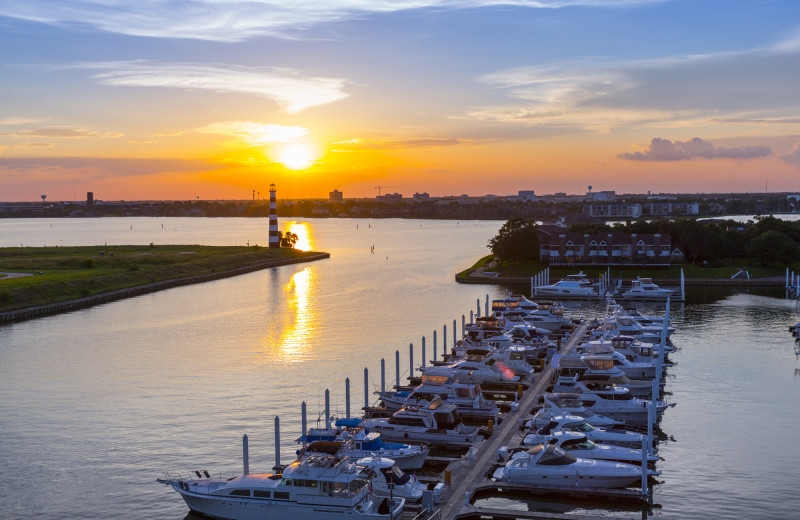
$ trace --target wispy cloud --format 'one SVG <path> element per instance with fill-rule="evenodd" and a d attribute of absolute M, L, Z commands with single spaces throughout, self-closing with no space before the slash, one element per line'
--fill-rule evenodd
<path fill-rule="evenodd" d="M 43 172 L 53 171 L 78 172 L 82 175 L 96 179 L 100 178 L 120 176 L 138 176 L 169 172 L 209 171 L 225 168 L 230 166 L 199 160 L 132 158 L 72 157 L 42 157 L 36 158 L 24 157 L 0 157 L 0 170 L 18 176 L 37 175 Z"/>
<path fill-rule="evenodd" d="M 11 117 L 7 117 L 5 118 L 0 118 L 0 125 L 6 125 L 10 126 L 36 123 L 40 123 L 45 120 L 33 118 Z"/>
<path fill-rule="evenodd" d="M 344 151 L 365 150 L 383 150 L 416 149 L 446 147 L 466 144 L 471 141 L 454 138 L 417 138 L 413 139 L 386 141 L 372 141 L 360 139 L 354 139 L 333 143 L 343 147 L 335 150 L 340 152 Z"/>
<path fill-rule="evenodd" d="M 769 147 L 760 145 L 750 146 L 722 147 L 717 148 L 714 144 L 699 138 L 694 138 L 688 141 L 677 141 L 673 142 L 667 139 L 653 138 L 648 148 L 644 151 L 628 152 L 619 154 L 618 158 L 628 160 L 663 162 L 696 159 L 716 159 L 720 158 L 739 159 L 748 159 L 764 157 L 773 154 Z"/>
<path fill-rule="evenodd" d="M 78 128 L 66 127 L 43 127 L 45 128 L 27 129 L 11 133 L 4 133 L 0 135 L 13 137 L 24 138 L 38 137 L 51 138 L 78 139 L 87 138 L 120 138 L 123 134 L 115 132 L 102 132 Z"/>
<path fill-rule="evenodd" d="M 102 31 L 147 37 L 199 39 L 230 42 L 241 41 L 260 36 L 294 37 L 307 29 L 322 24 L 375 14 L 426 8 L 449 9 L 477 8 L 503 5 L 528 8 L 559 8 L 577 6 L 612 7 L 659 3 L 667 0 L 303 0 L 295 1 L 273 0 L 150 0 L 143 2 L 131 2 L 100 0 L 38 0 L 34 2 L 0 2 L 0 15 L 43 23 L 71 26 L 90 26 Z"/>
<path fill-rule="evenodd" d="M 230 135 L 240 138 L 248 144 L 254 146 L 259 146 L 274 143 L 282 143 L 294 141 L 310 133 L 306 128 L 299 126 L 287 126 L 275 124 L 266 124 L 248 121 L 228 121 L 226 122 L 216 122 L 197 129 L 197 132 Z"/>
<path fill-rule="evenodd" d="M 616 128 L 650 125 L 674 127 L 700 123 L 708 124 L 743 123 L 748 119 L 759 125 L 774 120 L 792 121 L 800 118 L 800 106 L 796 93 L 796 86 L 800 81 L 800 67 L 796 67 L 800 54 L 800 44 L 789 44 L 793 39 L 770 46 L 742 51 L 667 57 L 649 60 L 612 61 L 597 57 L 556 64 L 516 67 L 484 75 L 477 80 L 491 87 L 506 91 L 513 100 L 503 105 L 479 107 L 470 111 L 468 117 L 489 121 L 534 125 L 558 125 L 582 130 L 607 131 Z"/>
<path fill-rule="evenodd" d="M 799 168 L 800 168 L 800 142 L 798 142 L 788 153 L 780 156 L 781 159 L 786 162 Z"/>
<path fill-rule="evenodd" d="M 331 78 L 307 76 L 291 69 L 244 67 L 229 67 L 179 63 L 151 63 L 140 61 L 82 63 L 73 66 L 98 71 L 91 76 L 103 85 L 126 87 L 162 87 L 253 95 L 268 99 L 276 103 L 288 112 L 295 113 L 307 108 L 332 102 L 348 97 L 343 89 L 348 80 L 341 78 Z"/>

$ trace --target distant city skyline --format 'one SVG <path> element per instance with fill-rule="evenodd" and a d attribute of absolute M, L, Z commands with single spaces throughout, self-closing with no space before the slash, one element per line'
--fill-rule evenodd
<path fill-rule="evenodd" d="M 327 198 L 335 187 L 347 198 L 373 198 L 378 194 L 427 192 L 433 198 L 457 194 L 585 193 L 588 187 L 625 193 L 800 192 L 800 3 L 793 0 L 373 0 L 310 0 L 298 3 L 269 0 L 158 0 L 110 5 L 102 0 L 41 0 L 0 3 L 0 90 L 0 201 L 83 200 L 90 190 L 101 200 L 244 200 L 276 183 L 279 198 Z"/>

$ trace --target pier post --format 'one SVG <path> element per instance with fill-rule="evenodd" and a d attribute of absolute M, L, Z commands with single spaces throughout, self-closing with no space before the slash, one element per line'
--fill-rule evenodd
<path fill-rule="evenodd" d="M 487 292 L 485 300 L 485 315 L 488 316 L 490 315 L 489 310 L 489 295 Z"/>
<path fill-rule="evenodd" d="M 474 315 L 472 310 L 470 310 L 470 324 L 474 324 L 475 322 Z"/>
<path fill-rule="evenodd" d="M 433 332 L 433 360 L 436 361 L 437 359 L 437 332 L 435 329 Z"/>
<path fill-rule="evenodd" d="M 400 357 L 399 350 L 396 350 L 396 388 L 400 386 Z"/>
<path fill-rule="evenodd" d="M 302 439 L 302 444 L 303 448 L 306 448 L 307 442 L 307 418 L 306 403 L 304 400 L 301 404 L 301 427 L 302 431 L 301 433 Z"/>
<path fill-rule="evenodd" d="M 646 444 L 647 440 L 644 438 L 642 438 L 642 458 L 641 462 L 642 474 L 641 480 L 642 492 L 642 496 L 648 496 L 647 473 L 648 473 L 647 464 L 647 456 L 648 450 Z"/>
<path fill-rule="evenodd" d="M 249 475 L 249 456 L 248 441 L 248 437 L 245 433 L 242 440 L 243 444 L 243 475 Z"/>
<path fill-rule="evenodd" d="M 345 395 L 346 405 L 346 418 L 350 419 L 350 380 L 348 376 L 345 381 L 345 389 L 346 397 Z"/>
<path fill-rule="evenodd" d="M 789 286 L 789 267 L 787 267 L 786 270 L 785 281 L 786 279 L 786 288 L 790 287 Z"/>
<path fill-rule="evenodd" d="M 385 360 L 383 357 L 381 360 L 381 391 L 382 393 L 386 391 L 385 388 Z"/>
<path fill-rule="evenodd" d="M 453 335 L 453 340 L 452 344 L 453 348 L 455 348 L 457 340 L 457 321 L 455 318 L 453 321 L 453 327 L 452 331 Z"/>
<path fill-rule="evenodd" d="M 530 293 L 532 297 L 534 293 L 535 284 L 534 281 L 534 277 L 532 276 L 530 280 Z"/>
<path fill-rule="evenodd" d="M 681 299 L 685 301 L 685 284 L 684 271 L 682 267 L 681 270 L 681 295 Z"/>
<path fill-rule="evenodd" d="M 465 332 L 466 318 L 464 314 L 462 314 L 461 321 L 461 336 L 463 337 L 465 334 Z"/>
<path fill-rule="evenodd" d="M 409 346 L 409 377 L 413 377 L 414 373 L 414 364 L 413 347 L 413 343 L 410 343 Z"/>
<path fill-rule="evenodd" d="M 280 432 L 279 417 L 275 416 L 274 420 L 275 432 L 275 459 L 276 461 L 274 470 L 279 472 L 281 468 L 280 461 Z"/>
<path fill-rule="evenodd" d="M 366 366 L 364 369 L 364 406 L 365 408 L 369 407 L 369 397 L 368 374 L 368 369 Z"/>
<path fill-rule="evenodd" d="M 426 339 L 423 335 L 422 339 L 421 352 L 421 359 L 422 357 L 421 366 L 424 368 L 426 365 Z"/>
<path fill-rule="evenodd" d="M 478 298 L 477 301 L 477 307 L 476 316 L 480 316 L 480 298 Z"/>
<path fill-rule="evenodd" d="M 329 389 L 325 389 L 325 422 L 326 428 L 328 431 L 331 427 L 330 424 L 330 394 Z"/>
<path fill-rule="evenodd" d="M 647 410 L 648 420 L 647 437 L 649 448 L 649 452 L 654 452 L 654 446 L 653 431 L 657 416 L 656 411 L 656 402 L 651 399 Z M 654 385 L 657 385 L 659 383 L 654 380 Z"/>
<path fill-rule="evenodd" d="M 443 354 L 446 354 L 447 350 L 446 346 L 447 336 L 447 326 L 446 323 L 443 327 L 442 342 Z"/>
<path fill-rule="evenodd" d="M 550 285 L 550 267 L 547 267 L 546 270 L 546 276 L 545 285 Z"/>

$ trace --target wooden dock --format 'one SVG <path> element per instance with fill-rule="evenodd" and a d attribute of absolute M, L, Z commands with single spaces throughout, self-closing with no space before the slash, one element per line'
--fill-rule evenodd
<path fill-rule="evenodd" d="M 575 515 L 560 515 L 556 514 L 506 510 L 498 511 L 476 507 L 469 503 L 477 491 L 485 492 L 490 489 L 505 489 L 519 488 L 518 484 L 498 483 L 490 481 L 486 476 L 489 469 L 496 461 L 497 449 L 502 446 L 514 446 L 519 444 L 522 438 L 522 433 L 519 427 L 519 419 L 525 418 L 543 394 L 550 381 L 552 368 L 548 366 L 543 372 L 537 374 L 535 383 L 525 391 L 519 403 L 518 411 L 507 414 L 501 425 L 495 427 L 493 434 L 489 439 L 476 446 L 478 453 L 471 458 L 468 456 L 449 465 L 448 469 L 451 473 L 451 486 L 447 488 L 440 498 L 442 520 L 454 520 L 460 518 L 479 518 L 494 517 L 503 519 L 520 518 L 567 518 L 576 519 Z M 640 492 L 632 490 L 581 489 L 570 488 L 561 490 L 554 486 L 543 486 L 539 489 L 531 486 L 522 486 L 528 493 L 535 494 L 556 493 L 560 491 L 571 496 L 578 495 L 582 498 L 598 498 L 603 497 L 609 500 L 641 503 L 643 499 Z M 589 323 L 585 322 L 577 326 L 576 330 L 563 345 L 559 353 L 567 354 L 582 341 L 589 327 Z"/>

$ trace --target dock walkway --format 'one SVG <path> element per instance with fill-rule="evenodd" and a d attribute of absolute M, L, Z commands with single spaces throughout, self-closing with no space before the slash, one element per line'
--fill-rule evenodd
<path fill-rule="evenodd" d="M 482 510 L 466 503 L 465 492 L 470 498 L 478 486 L 487 482 L 486 473 L 495 460 L 497 449 L 504 445 L 511 445 L 515 435 L 519 436 L 519 424 L 517 419 L 526 416 L 543 393 L 551 378 L 552 367 L 548 366 L 545 370 L 537 374 L 535 383 L 523 394 L 518 411 L 510 414 L 494 431 L 493 435 L 478 447 L 478 458 L 466 458 L 450 465 L 452 486 L 448 488 L 440 499 L 443 520 L 453 520 L 465 514 L 474 513 L 482 514 Z M 581 323 L 563 346 L 559 353 L 564 354 L 569 353 L 583 338 L 589 326 L 588 322 Z M 553 518 L 542 516 L 530 517 L 523 514 L 526 518 Z"/>

